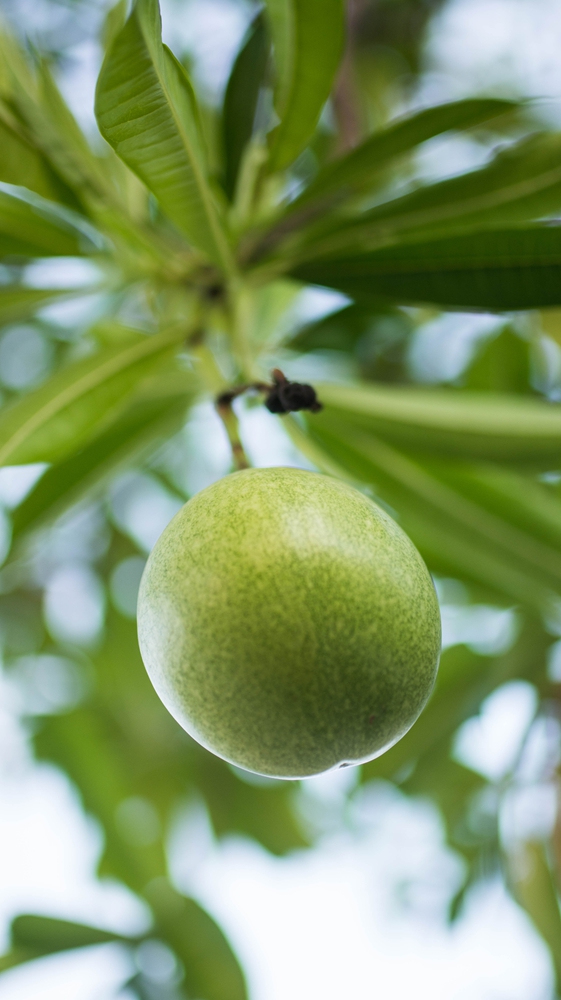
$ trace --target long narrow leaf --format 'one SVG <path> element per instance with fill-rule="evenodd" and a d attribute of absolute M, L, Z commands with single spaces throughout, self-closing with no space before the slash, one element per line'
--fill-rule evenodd
<path fill-rule="evenodd" d="M 53 203 L 35 196 L 33 201 L 2 189 L 0 193 L 0 256 L 17 256 L 32 257 L 55 256 L 75 256 L 99 251 L 100 243 L 95 241 L 95 234 L 87 229 L 78 216 L 59 208 Z"/>
<path fill-rule="evenodd" d="M 101 132 L 118 154 L 157 197 L 164 211 L 193 245 L 228 270 L 232 268 L 230 254 L 210 187 L 205 174 L 205 158 L 195 96 L 184 69 L 161 41 L 161 23 L 157 0 L 138 0 L 127 22 L 110 47 L 100 73 L 96 95 L 96 114 Z"/>
<path fill-rule="evenodd" d="M 344 6 L 341 0 L 266 0 L 266 9 L 271 23 L 277 78 L 275 97 L 275 106 L 281 122 L 271 137 L 271 169 L 279 170 L 289 166 L 307 144 L 316 126 L 322 109 L 330 93 L 342 52 L 344 36 Z"/>
<path fill-rule="evenodd" d="M 94 433 L 110 422 L 127 401 L 127 396 L 164 361 L 172 356 L 185 335 L 184 325 L 153 336 L 135 335 L 119 346 L 107 348 L 58 372 L 45 384 L 0 413 L 0 464 L 15 464 L 43 461 L 57 461 L 83 446 Z"/>
<path fill-rule="evenodd" d="M 12 322 L 30 317 L 41 307 L 50 301 L 80 294 L 76 289 L 41 289 L 9 286 L 0 288 L 0 325 Z"/>
<path fill-rule="evenodd" d="M 402 524 L 432 568 L 445 574 L 471 580 L 484 587 L 491 588 L 508 600 L 522 603 L 542 613 L 551 613 L 561 589 L 561 550 L 554 551 L 537 539 L 440 480 L 434 472 L 377 438 L 337 418 L 313 427 L 311 437 L 351 475 L 373 487 L 377 494 L 397 512 Z"/>
<path fill-rule="evenodd" d="M 534 398 L 483 392 L 459 392 L 452 389 L 434 389 L 406 386 L 348 386 L 327 384 L 317 388 L 320 397 L 335 419 L 339 416 L 410 452 L 454 457 L 460 459 L 523 464 L 555 470 L 561 462 L 561 406 Z M 328 416 L 328 412 L 314 418 L 314 426 L 320 426 Z"/>
<path fill-rule="evenodd" d="M 110 427 L 79 451 L 49 468 L 12 516 L 12 537 L 14 542 L 56 518 L 82 499 L 83 495 L 96 496 L 115 471 L 136 461 L 150 452 L 166 437 L 180 427 L 193 394 L 193 381 L 188 379 L 181 391 L 136 401 Z M 165 379 L 170 382 L 170 374 L 166 373 Z"/>
<path fill-rule="evenodd" d="M 296 208 L 319 198 L 335 195 L 338 201 L 354 192 L 367 189 L 377 175 L 382 170 L 394 159 L 410 151 L 425 141 L 450 130 L 465 130 L 511 113 L 518 106 L 513 102 L 494 99 L 480 99 L 476 98 L 452 102 L 426 109 L 391 123 L 385 128 L 373 134 L 360 145 L 345 156 L 324 166 L 309 186 L 290 208 Z"/>
<path fill-rule="evenodd" d="M 545 134 L 531 137 L 500 153 L 486 166 L 454 178 L 420 188 L 399 198 L 386 202 L 350 221 L 328 220 L 310 227 L 303 255 L 331 255 L 347 249 L 353 252 L 371 250 L 399 238 L 427 239 L 461 231 L 490 229 L 513 225 L 552 214 L 561 208 L 561 134 Z"/>
<path fill-rule="evenodd" d="M 470 233 L 432 241 L 400 244 L 366 253 L 313 260 L 293 268 L 292 274 L 302 280 L 338 289 L 355 298 L 384 298 L 400 302 L 433 303 L 452 308 L 475 308 L 487 310 L 516 310 L 561 305 L 561 226 L 537 226 Z"/>
<path fill-rule="evenodd" d="M 223 141 L 225 163 L 224 178 L 224 186 L 229 199 L 233 199 L 239 170 L 243 153 L 252 135 L 258 99 L 268 59 L 268 35 L 263 17 L 260 13 L 251 25 L 247 38 L 234 63 L 225 93 L 222 119 Z"/>

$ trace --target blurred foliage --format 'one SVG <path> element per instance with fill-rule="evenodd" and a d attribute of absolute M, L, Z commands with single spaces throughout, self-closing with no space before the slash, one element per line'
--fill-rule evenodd
<path fill-rule="evenodd" d="M 309 845 L 312 835 L 298 811 L 293 782 L 257 783 L 201 749 L 166 713 L 149 684 L 138 653 L 134 616 L 139 573 L 156 531 L 191 493 L 196 459 L 184 427 L 199 405 L 237 384 L 263 382 L 274 364 L 313 373 L 325 410 L 305 419 L 281 418 L 295 444 L 319 470 L 351 481 L 383 503 L 408 531 L 442 586 L 461 592 L 465 610 L 481 604 L 514 611 L 516 627 L 504 647 L 482 651 L 458 642 L 445 651 L 433 698 L 414 728 L 384 756 L 361 768 L 361 782 L 394 781 L 407 794 L 431 799 L 443 815 L 450 845 L 465 860 L 464 881 L 449 907 L 454 919 L 470 886 L 499 871 L 551 950 L 560 993 L 559 830 L 501 832 L 502 805 L 524 784 L 525 746 L 536 726 L 549 719 L 548 753 L 530 779 L 557 792 L 560 711 L 556 643 L 561 630 L 561 342 L 560 135 L 542 131 L 525 109 L 486 94 L 396 117 L 414 91 L 422 63 L 423 34 L 442 0 L 300 0 L 256 6 L 218 109 L 195 93 L 186 69 L 191 55 L 162 46 L 157 0 L 115 5 L 103 26 L 97 4 L 52 5 L 53 23 L 19 39 L 4 25 L 0 38 L 0 458 L 6 467 L 40 463 L 34 483 L 10 504 L 11 545 L 0 574 L 0 628 L 6 676 L 26 693 L 34 751 L 66 772 L 105 833 L 99 871 L 125 883 L 151 910 L 153 926 L 135 937 L 39 915 L 18 915 L 0 971 L 48 954 L 115 940 L 134 955 L 162 946 L 172 957 L 169 982 L 154 982 L 141 962 L 127 989 L 141 1000 L 244 1000 L 244 975 L 221 929 L 170 877 L 166 849 L 179 809 L 203 803 L 217 838 L 241 833 L 278 855 Z M 503 685 L 522 680 L 538 692 L 537 714 L 507 775 L 496 781 L 469 768 L 456 753 L 458 732 Z M 106 48 L 95 101 L 101 137 L 86 138 L 65 103 L 56 82 L 71 44 L 96 31 Z M 417 177 L 417 154 L 430 139 L 460 134 L 488 150 L 487 164 L 450 180 L 431 183 Z M 448 375 L 438 361 L 458 339 L 457 309 L 499 313 L 493 326 L 474 328 L 464 360 Z M 349 296 L 312 323 L 302 305 L 308 282 Z M 72 591 L 84 586 L 96 619 L 88 629 L 72 614 Z"/>

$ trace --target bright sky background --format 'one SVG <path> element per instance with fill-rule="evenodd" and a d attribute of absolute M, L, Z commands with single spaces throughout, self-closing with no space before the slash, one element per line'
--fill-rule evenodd
<path fill-rule="evenodd" d="M 307 781 L 298 795 L 303 816 L 323 829 L 318 849 L 278 860 L 251 843 L 237 838 L 217 845 L 211 836 L 204 812 L 194 803 L 178 820 L 171 847 L 172 869 L 178 884 L 193 893 L 218 917 L 234 943 L 248 973 L 252 1000 L 338 1000 L 349 997 L 430 1000 L 551 1000 L 552 980 L 547 952 L 524 916 L 496 882 L 473 893 L 459 922 L 450 930 L 443 920 L 444 906 L 459 878 L 458 860 L 444 847 L 439 817 L 429 804 L 409 801 L 386 784 L 367 790 L 343 816 L 340 799 L 353 771 Z M 34 910 L 131 930 L 142 927 L 147 917 L 141 905 L 121 886 L 96 880 L 94 873 L 101 842 L 100 830 L 83 813 L 76 795 L 64 776 L 53 767 L 32 764 L 18 719 L 18 693 L 4 681 L 0 687 L 0 935 L 5 934 L 10 917 L 21 910 Z M 537 95 L 546 115 L 557 121 L 561 114 L 561 9 L 557 0 L 452 0 L 436 22 L 427 48 L 428 75 L 419 100 L 443 100 L 480 90 L 505 92 L 504 80 L 510 81 L 510 92 Z M 0 980 L 0 1000 L 110 1000 L 131 969 L 128 959 L 117 949 L 106 946 L 14 971 Z M 219 90 L 247 20 L 243 9 L 224 0 L 190 0 L 190 17 L 176 18 L 177 0 L 166 0 L 163 5 L 167 39 L 192 45 L 197 77 L 211 94 Z M 480 718 L 464 725 L 457 739 L 456 756 L 488 776 L 499 778 L 514 757 L 532 716 L 534 693 L 528 684 L 509 684 L 490 699 Z M 516 626 L 512 613 L 465 607 L 443 594 L 446 642 L 471 641 L 488 654 L 509 644 Z M 126 480 L 115 487 L 115 512 L 145 551 L 175 511 L 175 500 L 147 476 L 134 504 L 129 501 Z M 211 411 L 202 407 L 187 434 L 187 443 L 204 442 L 194 458 L 189 489 L 199 488 L 225 471 L 227 457 Z M 50 589 L 48 613 L 54 623 L 70 592 L 80 595 L 76 619 L 87 633 L 99 606 L 95 578 L 77 574 L 71 563 Z M 88 127 L 98 52 L 92 43 L 81 43 L 74 49 L 75 63 L 62 83 L 75 111 Z M 253 411 L 243 419 L 248 446 L 258 464 L 277 462 L 295 462 L 294 451 L 266 416 Z M 552 802 L 547 789 L 531 788 L 509 803 L 504 830 L 543 832 L 551 820 Z M 456 355 L 441 360 L 452 372 L 476 331 L 459 316 L 456 322 Z M 0 505 L 10 506 L 17 485 L 0 476 Z M 425 333 L 433 350 L 450 331 L 436 328 Z M 43 6 L 36 0 L 25 0 L 26 17 Z M 561 654 L 551 668 L 561 673 Z M 534 737 L 539 757 L 540 732 Z"/>

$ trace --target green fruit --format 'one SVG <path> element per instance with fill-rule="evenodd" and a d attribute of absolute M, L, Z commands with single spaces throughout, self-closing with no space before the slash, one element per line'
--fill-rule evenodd
<path fill-rule="evenodd" d="M 166 528 L 149 558 L 141 584 L 138 609 L 139 637 L 143 659 L 157 693 L 176 720 L 202 745 L 233 764 L 261 774 L 286 778 L 307 777 L 344 764 L 364 762 L 379 755 L 407 732 L 425 705 L 435 679 L 440 647 L 440 619 L 436 595 L 429 573 L 414 545 L 387 513 L 354 488 L 317 474 L 287 467 L 237 472 L 208 487 L 187 503 Z"/>

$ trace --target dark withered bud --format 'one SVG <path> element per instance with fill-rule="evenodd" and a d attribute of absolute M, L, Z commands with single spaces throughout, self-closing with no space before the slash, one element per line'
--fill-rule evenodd
<path fill-rule="evenodd" d="M 269 392 L 265 401 L 266 408 L 272 413 L 281 414 L 303 410 L 310 410 L 317 413 L 322 407 L 312 386 L 287 380 L 277 368 L 273 373 L 274 385 Z"/>

